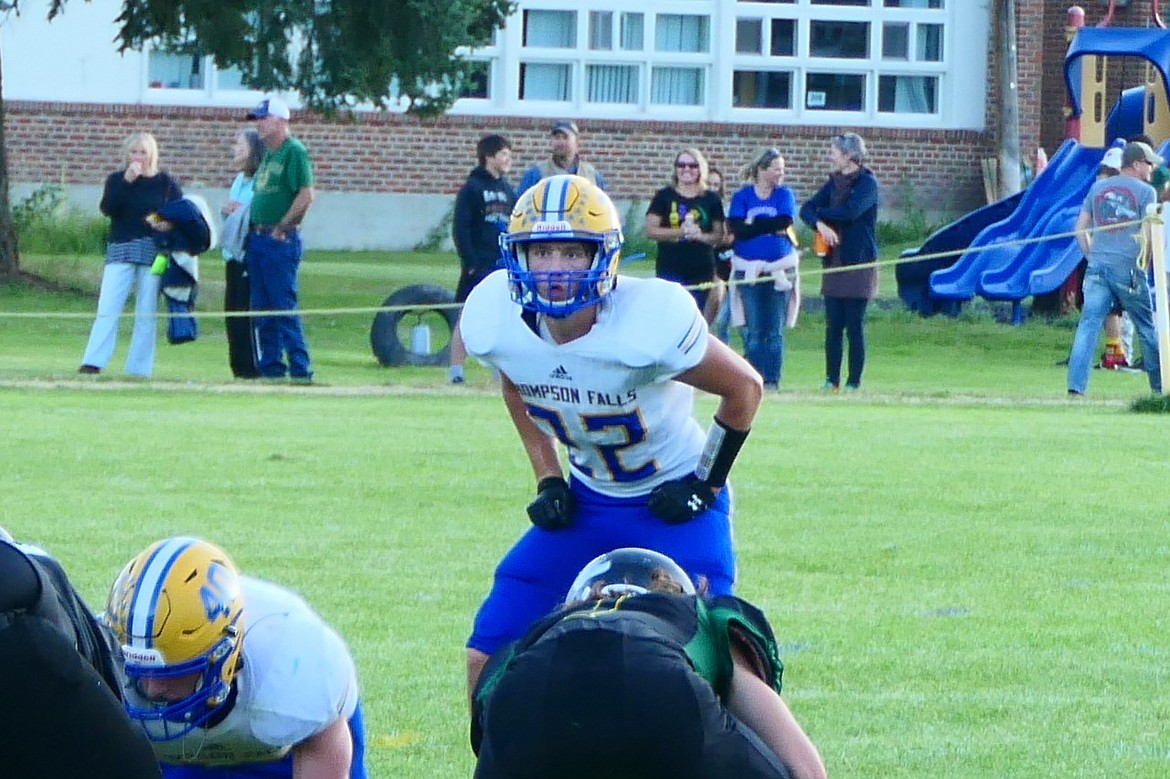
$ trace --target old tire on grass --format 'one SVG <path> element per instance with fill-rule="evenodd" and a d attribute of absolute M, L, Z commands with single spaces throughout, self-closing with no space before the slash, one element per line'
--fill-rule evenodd
<path fill-rule="evenodd" d="M 379 312 L 375 317 L 370 330 L 371 347 L 380 364 L 384 366 L 433 366 L 444 365 L 449 362 L 450 348 L 450 336 L 458 322 L 459 309 L 454 307 L 427 308 L 454 303 L 454 294 L 446 288 L 430 284 L 417 284 L 398 289 L 381 304 L 386 307 L 414 306 L 411 310 L 388 311 Z M 429 313 L 436 315 L 432 320 L 439 318 L 446 323 L 448 334 L 446 346 L 435 353 L 421 353 L 412 351 L 409 343 L 404 343 L 398 335 L 402 319 L 412 317 L 422 321 L 422 317 Z"/>

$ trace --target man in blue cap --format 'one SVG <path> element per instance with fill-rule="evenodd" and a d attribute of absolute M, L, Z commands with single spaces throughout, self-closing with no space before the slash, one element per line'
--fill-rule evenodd
<path fill-rule="evenodd" d="M 257 121 L 257 130 L 267 149 L 254 178 L 254 196 L 251 206 L 251 226 L 246 249 L 246 260 L 251 278 L 251 306 L 254 311 L 295 311 L 298 306 L 298 271 L 303 253 L 300 225 L 315 197 L 312 163 L 307 148 L 289 132 L 290 109 L 281 98 L 271 97 L 261 102 L 246 118 Z M 255 319 L 260 352 L 258 370 L 262 379 L 283 380 L 287 375 L 294 383 L 311 384 L 313 374 L 301 319 L 295 312 L 277 315 L 258 315 Z"/>

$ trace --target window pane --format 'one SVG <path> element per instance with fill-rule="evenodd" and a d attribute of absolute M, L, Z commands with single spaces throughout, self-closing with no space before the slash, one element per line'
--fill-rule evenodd
<path fill-rule="evenodd" d="M 459 98 L 478 98 L 482 99 L 490 97 L 489 87 L 490 83 L 490 62 L 470 62 L 468 66 L 468 70 L 459 86 Z"/>
<path fill-rule="evenodd" d="M 938 78 L 930 76 L 880 76 L 879 81 L 878 111 L 889 113 L 937 114 L 937 96 Z"/>
<path fill-rule="evenodd" d="M 202 89 L 204 85 L 202 71 L 203 57 L 197 55 L 173 54 L 152 50 L 149 55 L 148 74 L 148 85 L 153 88 L 192 89 Z"/>
<path fill-rule="evenodd" d="M 659 14 L 656 21 L 656 51 L 699 53 L 709 51 L 709 16 L 694 15 Z"/>
<path fill-rule="evenodd" d="M 762 19 L 736 19 L 736 39 L 735 52 L 746 54 L 761 54 L 763 45 L 762 40 Z"/>
<path fill-rule="evenodd" d="M 858 74 L 809 73 L 806 79 L 805 107 L 809 109 L 816 110 L 863 111 L 865 106 L 865 75 Z"/>
<path fill-rule="evenodd" d="M 575 13 L 570 11 L 526 10 L 524 14 L 523 45 L 529 47 L 576 48 L 576 22 Z"/>
<path fill-rule="evenodd" d="M 759 2 L 764 3 L 787 4 L 795 4 L 797 0 L 737 0 L 737 2 Z"/>
<path fill-rule="evenodd" d="M 792 74 L 788 72 L 735 71 L 733 75 L 733 106 L 748 108 L 767 108 L 788 109 L 792 107 Z"/>
<path fill-rule="evenodd" d="M 242 79 L 242 74 L 239 69 L 233 66 L 228 68 L 217 68 L 215 87 L 219 90 L 241 90 L 245 89 Z"/>
<path fill-rule="evenodd" d="M 703 69 L 682 67 L 657 67 L 652 70 L 651 87 L 651 102 L 655 104 L 678 105 L 702 105 L 704 86 Z"/>
<path fill-rule="evenodd" d="M 610 103 L 633 104 L 638 103 L 639 65 L 589 65 L 586 72 L 587 78 L 587 100 L 596 103 Z"/>
<path fill-rule="evenodd" d="M 520 89 L 519 100 L 543 100 L 566 101 L 572 99 L 571 75 L 572 71 L 570 64 L 522 63 L 520 67 Z"/>
<path fill-rule="evenodd" d="M 944 8 L 944 0 L 884 0 L 884 7 L 891 8 L 910 8 L 933 9 L 940 9 Z"/>
<path fill-rule="evenodd" d="M 810 25 L 811 38 L 810 43 L 810 55 L 817 57 L 852 59 L 864 59 L 868 57 L 869 49 L 869 23 L 860 22 L 819 21 L 813 20 Z"/>
<path fill-rule="evenodd" d="M 940 62 L 943 58 L 943 26 L 938 24 L 918 24 L 917 29 L 917 38 L 916 57 L 918 61 Z"/>
<path fill-rule="evenodd" d="M 909 23 L 884 23 L 882 34 L 882 59 L 909 60 Z"/>
<path fill-rule="evenodd" d="M 606 11 L 595 11 L 589 13 L 589 49 L 594 50 L 613 50 L 613 13 Z"/>
<path fill-rule="evenodd" d="M 644 49 L 644 15 L 640 13 L 622 13 L 621 48 L 628 51 L 640 51 Z"/>
<path fill-rule="evenodd" d="M 772 56 L 794 56 L 796 51 L 796 21 L 791 19 L 772 19 L 771 24 L 771 45 L 770 50 Z"/>
<path fill-rule="evenodd" d="M 846 6 L 867 7 L 871 5 L 871 0 L 811 0 L 811 5 L 834 6 Z"/>

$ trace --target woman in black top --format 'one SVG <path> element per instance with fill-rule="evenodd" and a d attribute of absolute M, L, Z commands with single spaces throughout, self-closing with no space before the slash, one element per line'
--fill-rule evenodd
<path fill-rule="evenodd" d="M 716 248 L 722 244 L 725 230 L 723 205 L 718 195 L 709 191 L 707 186 L 708 162 L 698 149 L 688 148 L 676 154 L 671 185 L 658 191 L 648 206 L 645 231 L 647 237 L 658 243 L 656 274 L 659 278 L 675 281 L 686 286 L 712 284 L 715 278 Z M 700 310 L 704 310 L 710 286 L 690 290 Z"/>
<path fill-rule="evenodd" d="M 174 178 L 158 169 L 158 145 L 151 133 L 142 132 L 131 135 L 125 142 L 126 167 L 113 173 L 107 178 L 100 206 L 101 212 L 111 220 L 107 253 L 96 315 L 79 373 L 98 375 L 106 365 L 116 348 L 119 318 L 134 287 L 136 299 L 134 328 L 125 368 L 127 374 L 148 377 L 152 374 L 156 342 L 159 277 L 151 272 L 155 249 L 148 217 L 168 202 L 182 197 L 182 189 Z"/>

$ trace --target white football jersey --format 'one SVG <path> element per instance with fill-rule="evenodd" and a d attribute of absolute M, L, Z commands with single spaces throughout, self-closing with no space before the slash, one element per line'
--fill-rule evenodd
<path fill-rule="evenodd" d="M 693 388 L 672 378 L 700 363 L 708 344 L 708 328 L 691 295 L 677 283 L 624 276 L 598 306 L 597 320 L 588 334 L 562 345 L 534 331 L 523 316 L 524 310 L 511 299 L 506 270 L 491 274 L 475 288 L 464 305 L 460 328 L 468 353 L 493 366 L 516 385 L 534 423 L 568 447 L 571 474 L 599 493 L 616 497 L 643 496 L 658 484 L 694 471 L 706 437 L 693 415 Z"/>
<path fill-rule="evenodd" d="M 157 757 L 164 762 L 219 766 L 275 761 L 283 757 L 295 745 L 322 731 L 340 717 L 347 719 L 354 713 L 359 696 L 354 662 L 343 639 L 321 619 L 304 600 L 284 587 L 241 575 L 246 624 L 242 650 L 243 663 L 234 680 L 237 690 L 234 706 L 224 720 L 207 729 L 199 728 L 176 740 L 152 742 Z"/>

